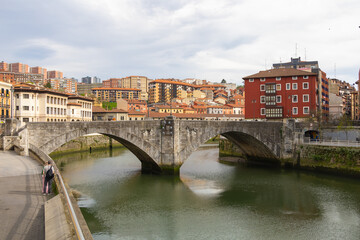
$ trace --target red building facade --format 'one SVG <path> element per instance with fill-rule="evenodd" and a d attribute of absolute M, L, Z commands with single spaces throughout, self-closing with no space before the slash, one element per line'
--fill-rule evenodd
<path fill-rule="evenodd" d="M 306 118 L 311 116 L 314 117 L 317 112 L 318 97 L 317 74 L 311 72 L 303 71 L 291 68 L 285 68 L 281 69 L 273 69 L 260 72 L 243 78 L 245 81 L 245 119 L 271 119 L 294 118 Z"/>

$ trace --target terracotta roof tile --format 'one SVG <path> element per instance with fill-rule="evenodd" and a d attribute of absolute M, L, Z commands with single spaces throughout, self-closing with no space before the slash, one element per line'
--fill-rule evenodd
<path fill-rule="evenodd" d="M 318 74 L 310 72 L 295 69 L 293 68 L 281 68 L 279 69 L 273 69 L 262 71 L 261 71 L 258 73 L 244 77 L 243 78 L 243 79 L 256 78 L 277 77 L 298 76 L 305 76 L 309 75 L 314 76 Z"/>

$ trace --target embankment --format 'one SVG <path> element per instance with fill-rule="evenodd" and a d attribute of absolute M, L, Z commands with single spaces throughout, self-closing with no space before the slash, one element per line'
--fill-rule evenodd
<path fill-rule="evenodd" d="M 360 148 L 331 146 L 324 146 L 304 144 L 305 145 L 299 145 L 295 151 L 294 158 L 288 159 L 280 159 L 282 168 L 291 168 L 321 172 L 338 175 L 348 176 L 360 178 Z M 219 145 L 219 156 L 221 162 L 238 163 L 246 163 L 246 158 L 238 147 L 226 139 L 221 139 Z"/>

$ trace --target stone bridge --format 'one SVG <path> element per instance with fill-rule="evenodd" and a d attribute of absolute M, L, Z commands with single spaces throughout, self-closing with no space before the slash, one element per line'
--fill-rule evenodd
<path fill-rule="evenodd" d="M 292 158 L 295 139 L 295 125 L 293 121 L 284 122 L 220 121 L 199 121 L 177 120 L 169 117 L 164 120 L 127 121 L 111 122 L 30 122 L 21 128 L 14 118 L 6 122 L 2 139 L 3 149 L 8 149 L 16 145 L 24 155 L 39 152 L 49 154 L 65 143 L 84 135 L 94 133 L 99 133 L 110 137 L 118 141 L 131 151 L 142 162 L 142 172 L 155 173 L 177 174 L 180 167 L 197 148 L 211 138 L 220 134 L 230 140 L 240 148 L 248 160 L 279 164 L 279 158 Z"/>

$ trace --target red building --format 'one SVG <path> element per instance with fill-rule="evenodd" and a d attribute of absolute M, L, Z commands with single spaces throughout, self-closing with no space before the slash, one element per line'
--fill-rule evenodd
<path fill-rule="evenodd" d="M 245 119 L 271 119 L 294 118 L 299 118 L 314 117 L 317 112 L 318 96 L 319 92 L 318 87 L 317 73 L 299 70 L 292 68 L 282 68 L 276 69 L 266 70 L 243 78 L 245 83 Z"/>

